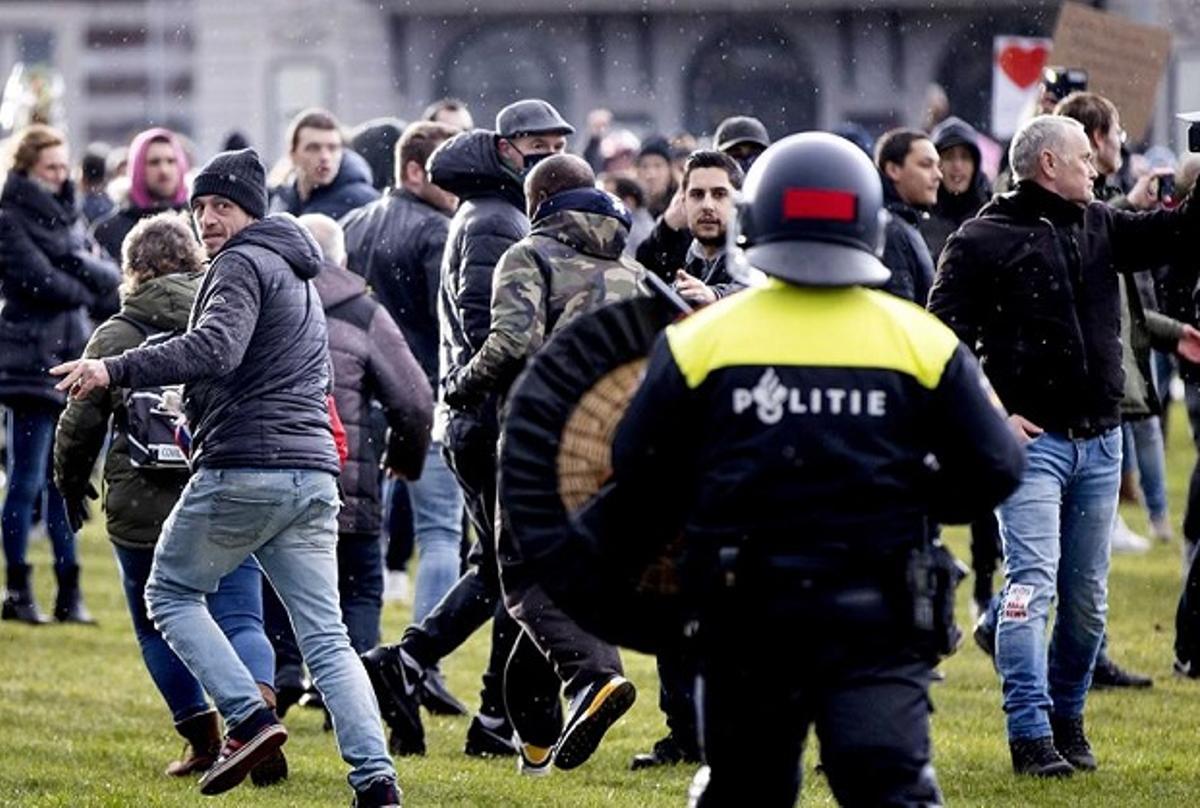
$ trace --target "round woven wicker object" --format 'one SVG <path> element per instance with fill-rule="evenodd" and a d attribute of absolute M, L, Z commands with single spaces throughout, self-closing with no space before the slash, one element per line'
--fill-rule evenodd
<path fill-rule="evenodd" d="M 572 412 L 563 429 L 557 460 L 559 494 L 568 512 L 574 512 L 596 494 L 612 473 L 611 459 L 612 443 L 618 424 L 644 373 L 647 360 L 639 359 L 620 366 L 603 376 L 583 396 Z"/>

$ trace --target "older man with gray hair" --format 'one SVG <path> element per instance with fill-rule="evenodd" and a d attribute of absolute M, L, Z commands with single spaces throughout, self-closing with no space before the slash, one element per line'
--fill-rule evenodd
<path fill-rule="evenodd" d="M 1019 489 L 997 509 L 1006 558 L 1005 579 L 995 643 L 995 660 L 1001 676 L 1013 768 L 1017 774 L 1059 778 L 1097 766 L 1083 728 L 1084 704 L 1105 624 L 1110 535 L 1117 502 L 1121 456 L 1120 413 L 1123 379 L 1117 268 L 1144 271 L 1164 264 L 1200 231 L 1194 206 L 1185 203 L 1175 210 L 1131 214 L 1094 201 L 1095 154 L 1081 124 L 1063 116 L 1038 116 L 1017 132 L 1009 151 L 1017 190 L 996 198 L 950 237 L 942 255 L 929 306 L 978 356 L 1028 453 L 1028 466 Z M 1058 596 L 1056 622 L 1048 651 L 1045 640 L 1050 604 Z"/>

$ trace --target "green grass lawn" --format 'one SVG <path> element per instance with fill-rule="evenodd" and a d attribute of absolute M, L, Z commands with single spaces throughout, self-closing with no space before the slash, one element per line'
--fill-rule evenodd
<path fill-rule="evenodd" d="M 80 546 L 88 604 L 101 623 L 98 628 L 0 624 L 0 806 L 296 806 L 348 804 L 345 769 L 317 711 L 297 709 L 288 715 L 291 778 L 283 785 L 260 791 L 247 785 L 218 798 L 202 798 L 191 781 L 168 779 L 161 771 L 182 747 L 163 704 L 144 669 L 128 620 L 111 549 L 95 522 L 85 530 Z M 1179 540 L 1139 557 L 1117 556 L 1111 577 L 1110 626 L 1112 656 L 1123 665 L 1155 675 L 1155 687 L 1148 692 L 1095 694 L 1088 703 L 1088 727 L 1102 767 L 1098 773 L 1052 784 L 1014 778 L 1010 773 L 998 684 L 988 660 L 970 643 L 942 666 L 947 680 L 933 688 L 935 761 L 948 804 L 967 806 L 1190 806 L 1200 803 L 1200 683 L 1176 680 L 1171 674 L 1174 611 L 1180 584 Z M 627 770 L 628 759 L 663 733 L 653 661 L 641 655 L 625 654 L 629 674 L 641 691 L 632 712 L 614 727 L 593 759 L 577 770 L 533 781 L 519 777 L 511 760 L 478 761 L 460 753 L 468 718 L 427 720 L 429 756 L 399 760 L 399 771 L 408 806 L 569 806 L 573 808 L 596 806 L 682 806 L 691 771 L 685 768 L 633 773 Z M 487 632 L 482 632 L 443 664 L 453 690 L 473 704 L 487 650 Z M 1176 411 L 1168 456 L 1172 513 L 1181 515 L 1193 455 L 1182 414 Z M 31 551 L 41 604 L 48 609 L 53 595 L 46 542 L 38 542 Z M 810 752 L 805 761 L 804 805 L 833 805 Z M 385 610 L 385 638 L 396 639 L 406 623 L 408 609 L 389 604 Z M 1126 516 L 1137 531 L 1147 527 L 1139 509 L 1127 509 Z M 951 544 L 965 558 L 965 532 L 950 531 Z M 747 772 L 747 808 L 754 806 L 754 772 Z M 960 592 L 960 621 L 967 622 L 967 585 Z"/>

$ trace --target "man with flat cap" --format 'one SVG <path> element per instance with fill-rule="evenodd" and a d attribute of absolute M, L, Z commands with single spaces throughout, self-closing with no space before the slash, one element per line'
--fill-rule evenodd
<path fill-rule="evenodd" d="M 428 159 L 429 180 L 461 200 L 449 228 L 442 264 L 438 307 L 441 329 L 439 402 L 436 409 L 433 437 L 444 444 L 448 462 L 461 484 L 478 539 L 470 554 L 471 566 L 428 616 L 418 624 L 407 628 L 400 643 L 371 650 L 362 657 L 391 730 L 391 750 L 398 754 L 424 754 L 424 729 L 413 693 L 427 672 L 493 616 L 492 653 L 484 677 L 480 710 L 469 728 L 464 752 L 471 755 L 514 755 L 513 730 L 506 715 L 502 685 L 505 664 L 520 630 L 502 604 L 494 536 L 496 492 L 497 396 L 450 403 L 446 397 L 446 380 L 459 375 L 483 346 L 490 331 L 493 278 L 499 260 L 506 250 L 529 234 L 523 179 L 539 161 L 564 151 L 567 137 L 575 131 L 550 103 L 539 99 L 523 99 L 505 107 L 496 116 L 495 129 L 466 131 L 443 143 Z"/>
<path fill-rule="evenodd" d="M 218 794 L 233 788 L 286 741 L 288 735 L 205 606 L 205 595 L 251 554 L 256 556 L 289 611 L 302 652 L 332 718 L 342 756 L 350 765 L 356 806 L 399 806 L 401 799 L 370 684 L 352 649 L 340 614 L 337 570 L 338 462 L 327 404 L 329 354 L 323 305 L 310 282 L 321 269 L 321 250 L 294 218 L 285 214 L 268 216 L 264 168 L 256 152 L 247 149 L 217 154 L 196 177 L 190 199 L 193 217 L 211 262 L 193 306 L 188 330 L 180 336 L 102 360 L 85 359 L 60 365 L 50 372 L 66 377 L 58 385 L 79 400 L 98 387 L 143 387 L 184 382 L 184 407 L 192 432 L 192 477 L 163 527 L 145 592 L 150 615 L 171 646 L 213 698 L 226 723 L 227 735 L 217 760 L 199 782 L 202 794 Z"/>

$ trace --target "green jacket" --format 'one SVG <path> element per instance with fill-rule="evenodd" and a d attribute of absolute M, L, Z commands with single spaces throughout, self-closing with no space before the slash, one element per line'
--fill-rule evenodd
<path fill-rule="evenodd" d="M 493 279 L 490 331 L 484 343 L 468 363 L 444 381 L 446 402 L 461 409 L 479 403 L 491 392 L 504 393 L 528 360 L 546 340 L 575 317 L 595 310 L 608 303 L 650 294 L 645 278 L 646 270 L 634 260 L 623 255 L 628 232 L 623 223 L 610 216 L 576 210 L 561 210 L 535 222 L 530 235 L 510 247 L 499 260 Z"/>
<path fill-rule="evenodd" d="M 123 392 L 119 387 L 93 391 L 85 400 L 70 400 L 58 421 L 54 445 L 54 478 L 65 497 L 80 496 L 87 484 L 112 420 L 112 440 L 104 466 L 103 500 L 109 537 L 116 545 L 131 548 L 151 548 L 157 540 L 163 522 L 172 509 L 190 475 L 185 471 L 139 472 L 129 461 L 128 441 L 121 428 L 124 414 Z M 123 302 L 120 314 L 143 323 L 152 331 L 186 330 L 188 318 L 202 275 L 177 274 L 154 278 L 139 285 Z M 113 357 L 141 344 L 146 336 L 136 326 L 114 317 L 99 325 L 85 348 L 85 358 Z"/>

